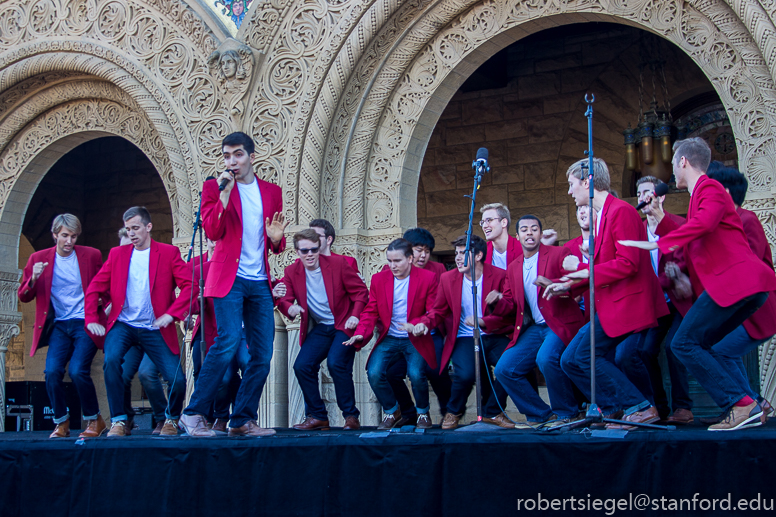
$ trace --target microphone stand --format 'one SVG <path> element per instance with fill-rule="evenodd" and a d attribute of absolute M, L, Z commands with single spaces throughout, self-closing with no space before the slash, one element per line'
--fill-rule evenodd
<path fill-rule="evenodd" d="M 638 423 L 604 417 L 601 410 L 596 403 L 596 379 L 595 306 L 594 266 L 596 225 L 593 219 L 594 211 L 593 203 L 594 199 L 594 164 L 593 141 L 593 110 L 594 94 L 585 94 L 585 100 L 587 107 L 585 116 L 588 120 L 588 150 L 584 151 L 588 159 L 587 165 L 582 165 L 583 170 L 587 167 L 589 186 L 589 216 L 590 226 L 588 242 L 589 266 L 589 302 L 590 321 L 589 326 L 590 332 L 591 390 L 590 404 L 583 420 L 557 426 L 548 430 L 552 431 L 566 428 L 571 429 L 588 426 L 594 423 L 609 423 L 620 424 L 637 427 L 665 430 L 674 430 L 676 426 L 666 426 Z"/>
<path fill-rule="evenodd" d="M 202 198 L 202 192 L 200 196 L 199 206 L 193 226 L 193 230 L 192 239 L 187 259 L 187 262 L 191 262 L 196 238 L 199 234 L 199 251 L 200 253 L 198 258 L 200 271 L 198 282 L 199 289 L 198 298 L 200 310 L 199 319 L 201 337 L 200 346 L 201 362 L 200 364 L 204 363 L 205 356 L 207 349 L 205 338 L 205 315 L 204 290 L 203 231 L 201 218 Z M 195 267 L 192 267 L 192 276 L 194 276 Z"/>
<path fill-rule="evenodd" d="M 477 301 L 477 284 L 475 260 L 475 252 L 471 245 L 471 240 L 473 228 L 473 221 L 476 202 L 476 195 L 484 174 L 490 170 L 485 161 L 481 160 L 475 160 L 472 165 L 475 171 L 473 191 L 471 195 L 464 196 L 471 199 L 466 243 L 464 259 L 464 265 L 470 265 L 470 272 L 472 279 L 472 312 L 474 321 L 473 334 L 475 365 L 475 375 L 477 420 L 475 424 L 456 429 L 467 431 L 495 431 L 494 426 L 483 423 L 482 402 L 481 398 L 482 390 L 480 353 L 481 347 L 481 333 L 479 323 L 479 309 Z"/>

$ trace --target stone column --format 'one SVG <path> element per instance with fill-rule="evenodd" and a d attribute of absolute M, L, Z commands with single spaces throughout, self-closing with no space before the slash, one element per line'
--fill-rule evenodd
<path fill-rule="evenodd" d="M 288 367 L 287 357 L 291 330 L 287 325 L 287 321 L 276 309 L 274 313 L 275 319 L 273 353 L 269 375 L 263 391 L 259 406 L 259 424 L 263 427 L 287 427 L 289 421 L 288 396 Z"/>
<path fill-rule="evenodd" d="M 5 392 L 6 368 L 6 353 L 8 349 L 8 345 L 13 337 L 19 335 L 20 331 L 18 324 L 21 320 L 21 314 L 18 310 L 17 292 L 20 272 L 17 268 L 10 270 L 0 270 L 0 432 L 5 432 L 5 409 L 6 405 Z"/>

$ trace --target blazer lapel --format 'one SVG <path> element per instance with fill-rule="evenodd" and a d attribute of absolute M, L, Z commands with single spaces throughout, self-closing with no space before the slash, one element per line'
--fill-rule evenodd
<path fill-rule="evenodd" d="M 235 185 L 230 194 L 230 199 L 229 204 L 235 207 L 241 226 L 242 230 L 243 220 L 242 213 L 241 198 L 239 193 L 239 189 L 235 183 Z"/>
<path fill-rule="evenodd" d="M 301 306 L 307 306 L 306 278 L 306 271 L 303 264 L 302 265 L 301 259 L 297 259 L 298 268 L 296 268 L 295 275 L 297 278 L 298 292 L 295 292 L 298 303 Z"/>
<path fill-rule="evenodd" d="M 157 242 L 152 239 L 150 248 L 149 267 L 149 287 L 150 293 L 153 293 L 156 274 L 157 272 L 159 260 L 159 248 Z"/>
<path fill-rule="evenodd" d="M 412 308 L 416 293 L 419 287 L 418 284 L 419 283 L 417 270 L 415 266 L 411 266 L 409 278 L 408 294 L 407 299 L 407 321 L 411 320 Z"/>
<path fill-rule="evenodd" d="M 49 265 L 44 269 L 42 274 L 45 287 L 45 291 L 50 297 L 52 286 L 54 270 L 56 258 L 56 246 L 51 248 L 47 254 L 46 261 Z M 86 290 L 84 287 L 84 294 Z M 83 273 L 82 276 L 83 279 Z"/>
<path fill-rule="evenodd" d="M 320 264 L 323 279 L 330 310 L 333 312 L 335 307 L 334 300 L 334 291 L 333 272 L 328 258 L 321 257 Z"/>
<path fill-rule="evenodd" d="M 463 282 L 464 274 L 459 274 L 455 276 L 452 286 L 453 305 L 451 308 L 456 328 L 459 326 L 462 310 L 462 298 Z"/>
<path fill-rule="evenodd" d="M 537 270 L 537 276 L 543 276 L 549 278 L 546 272 L 548 261 L 547 253 L 544 252 L 543 245 L 540 244 L 538 261 Z M 537 298 L 541 290 L 539 286 L 535 286 L 537 293 Z"/>
<path fill-rule="evenodd" d="M 611 193 L 606 199 L 603 207 L 601 211 L 597 216 L 602 218 L 600 224 L 598 231 L 595 232 L 595 247 L 594 256 L 597 256 L 601 248 L 602 244 L 602 240 L 601 236 L 606 232 L 604 232 L 607 221 L 606 215 L 611 204 L 612 200 Z M 596 223 L 591 218 L 591 224 L 595 225 Z"/>

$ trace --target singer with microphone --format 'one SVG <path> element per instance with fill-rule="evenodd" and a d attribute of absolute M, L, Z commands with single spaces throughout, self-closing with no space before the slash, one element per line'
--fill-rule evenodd
<path fill-rule="evenodd" d="M 253 169 L 255 146 L 253 139 L 245 133 L 237 132 L 226 136 L 221 144 L 226 171 L 219 176 L 218 182 L 206 181 L 203 186 L 202 201 L 202 224 L 207 235 L 216 242 L 205 286 L 205 296 L 213 298 L 218 333 L 202 366 L 194 393 L 180 420 L 180 425 L 190 436 L 199 437 L 215 436 L 215 432 L 208 429 L 205 417 L 213 403 L 225 372 L 240 347 L 243 321 L 251 358 L 243 376 L 230 419 L 229 435 L 264 436 L 274 434 L 274 430 L 260 428 L 257 423 L 257 408 L 269 371 L 273 348 L 274 329 L 273 302 L 269 275 L 268 252 L 281 253 L 285 247 L 284 231 L 287 225 L 282 210 L 282 191 L 278 186 L 259 179 Z"/>

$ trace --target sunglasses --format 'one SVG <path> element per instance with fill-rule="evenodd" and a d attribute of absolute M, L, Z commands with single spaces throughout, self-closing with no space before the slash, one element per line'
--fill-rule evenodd
<path fill-rule="evenodd" d="M 319 247 L 315 247 L 311 248 L 299 248 L 297 251 L 302 255 L 306 255 L 310 253 L 311 253 L 315 254 L 319 252 Z"/>

